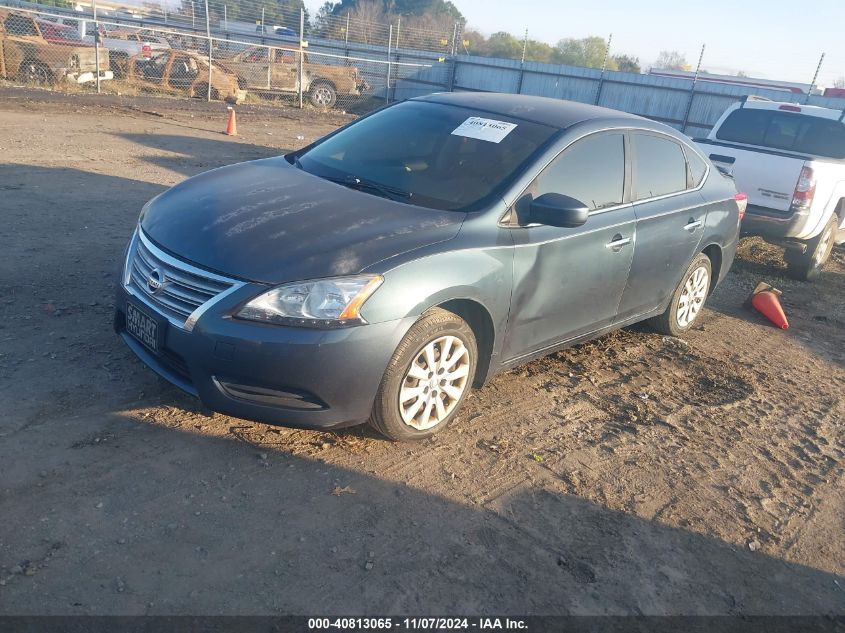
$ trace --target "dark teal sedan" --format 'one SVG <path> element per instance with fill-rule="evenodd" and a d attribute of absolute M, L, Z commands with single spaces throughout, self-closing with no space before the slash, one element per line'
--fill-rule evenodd
<path fill-rule="evenodd" d="M 148 202 L 128 247 L 114 326 L 133 351 L 154 370 L 218 412 L 274 424 L 326 429 L 368 422 L 390 439 L 409 440 L 428 437 L 453 421 L 471 387 L 479 387 L 498 372 L 634 322 L 648 320 L 659 331 L 680 336 L 700 319 L 703 303 L 733 262 L 744 200 L 731 179 L 714 168 L 689 139 L 667 126 L 615 110 L 516 94 L 439 94 L 399 103 L 366 116 L 303 149 L 284 156 L 229 166 L 193 177 Z"/>

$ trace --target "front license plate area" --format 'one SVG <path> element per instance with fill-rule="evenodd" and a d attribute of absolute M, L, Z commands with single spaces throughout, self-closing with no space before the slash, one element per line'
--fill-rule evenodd
<path fill-rule="evenodd" d="M 126 331 L 132 336 L 146 347 L 155 353 L 159 353 L 159 337 L 162 330 L 158 321 L 147 313 L 137 307 L 132 302 L 127 302 L 126 311 Z"/>

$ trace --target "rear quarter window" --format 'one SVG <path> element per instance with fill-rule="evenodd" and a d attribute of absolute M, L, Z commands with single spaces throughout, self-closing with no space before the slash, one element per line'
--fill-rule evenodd
<path fill-rule="evenodd" d="M 838 159 L 845 159 L 845 123 L 804 114 L 773 110 L 742 108 L 734 111 L 727 117 L 717 132 L 716 137 L 719 140 Z"/>
<path fill-rule="evenodd" d="M 680 144 L 666 137 L 643 134 L 634 134 L 633 139 L 635 168 L 634 191 L 635 200 L 641 200 L 683 191 L 687 189 L 687 162 Z"/>
<path fill-rule="evenodd" d="M 689 180 L 688 184 L 692 188 L 696 187 L 700 184 L 704 177 L 706 172 L 707 166 L 704 160 L 693 150 L 685 147 L 684 149 L 687 160 L 689 172 Z"/>

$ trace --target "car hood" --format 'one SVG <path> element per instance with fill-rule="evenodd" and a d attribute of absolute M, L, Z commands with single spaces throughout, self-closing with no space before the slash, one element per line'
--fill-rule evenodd
<path fill-rule="evenodd" d="M 425 246 L 450 239 L 457 233 L 466 214 L 459 212 L 434 210 L 408 205 L 350 189 L 314 176 L 292 166 L 281 157 L 232 165 L 200 174 L 177 185 L 152 200 L 146 207 L 140 221 L 144 233 L 163 249 L 198 266 L 225 275 L 262 283 L 275 283 L 357 273 L 382 260 Z"/>

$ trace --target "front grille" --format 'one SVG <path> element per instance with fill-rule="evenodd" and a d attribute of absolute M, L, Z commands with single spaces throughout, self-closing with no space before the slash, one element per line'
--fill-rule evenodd
<path fill-rule="evenodd" d="M 232 287 L 236 283 L 209 273 L 205 273 L 160 251 L 140 234 L 134 241 L 133 250 L 128 261 L 130 268 L 127 286 L 175 324 L 183 326 L 188 318 L 198 307 Z M 148 283 L 153 272 L 156 271 L 155 277 L 161 285 L 155 292 Z"/>

